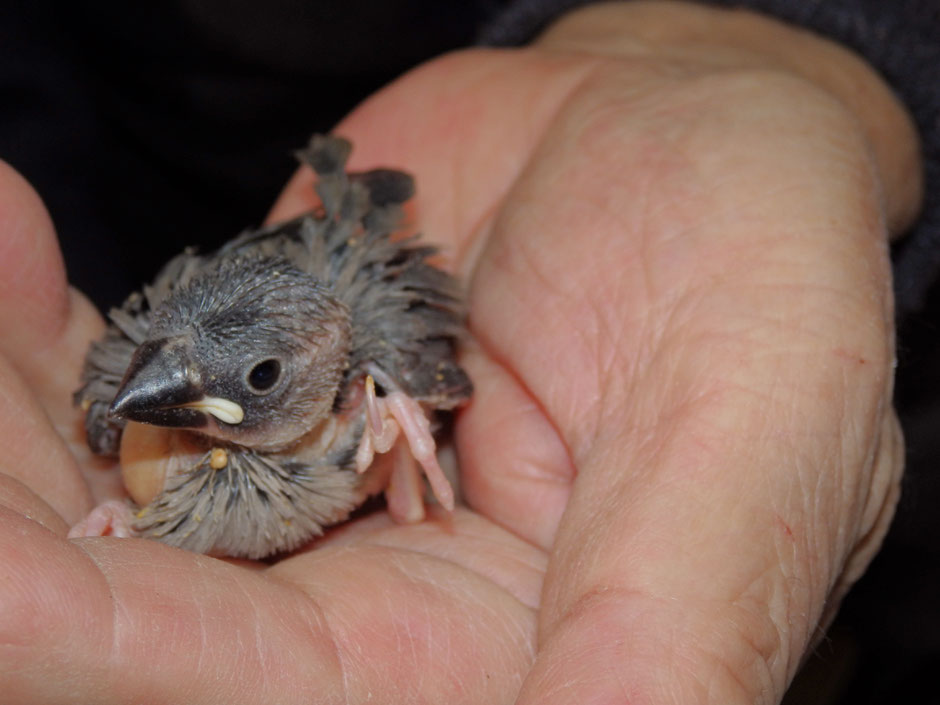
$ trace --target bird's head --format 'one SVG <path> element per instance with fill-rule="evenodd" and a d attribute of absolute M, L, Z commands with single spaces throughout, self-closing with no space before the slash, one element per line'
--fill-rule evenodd
<path fill-rule="evenodd" d="M 108 413 L 114 418 L 198 431 L 207 435 L 261 450 L 282 448 L 311 430 L 331 412 L 349 359 L 351 327 L 348 310 L 320 282 L 281 259 L 242 257 L 217 262 L 181 284 L 154 310 L 147 339 L 138 346 Z"/>

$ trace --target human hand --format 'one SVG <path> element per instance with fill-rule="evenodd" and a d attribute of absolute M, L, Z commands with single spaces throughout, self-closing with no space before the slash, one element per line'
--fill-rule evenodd
<path fill-rule="evenodd" d="M 70 402 L 88 342 L 102 331 L 102 320 L 82 296 L 68 289 L 48 215 L 28 185 L 7 167 L 0 166 L 0 326 L 4 332 L 0 366 L 0 522 L 0 693 L 4 703 L 153 703 L 430 702 L 481 703 L 510 702 L 533 658 L 535 613 L 545 561 L 544 552 L 468 510 L 460 509 L 451 517 L 439 512 L 417 526 L 395 526 L 381 513 L 336 529 L 313 550 L 301 551 L 273 565 L 212 559 L 145 540 L 102 538 L 67 541 L 65 532 L 96 503 L 118 495 L 114 470 L 91 458 L 81 438 L 81 418 Z"/>
<path fill-rule="evenodd" d="M 794 77 L 773 63 L 753 69 L 754 52 L 715 60 L 714 45 L 681 52 L 641 36 L 627 56 L 616 42 L 599 56 L 579 44 L 578 13 L 529 51 L 463 53 L 434 62 L 380 93 L 337 129 L 357 144 L 352 166 L 398 165 L 416 173 L 421 228 L 451 252 L 452 262 L 470 281 L 471 324 L 481 346 L 466 355 L 478 392 L 459 422 L 457 439 L 465 486 L 473 510 L 553 553 L 539 616 L 538 656 L 522 690 L 522 702 L 584 702 L 629 696 L 649 702 L 745 702 L 778 699 L 826 611 L 871 557 L 893 508 L 900 462 L 890 399 L 891 321 L 881 216 L 900 225 L 914 208 L 902 119 L 861 124 L 818 83 Z M 480 517 L 461 511 L 452 526 L 381 527 L 381 516 L 350 525 L 319 549 L 257 571 L 139 541 L 62 541 L 63 529 L 90 506 L 77 467 L 42 416 L 43 408 L 70 439 L 75 422 L 67 400 L 84 346 L 99 324 L 81 299 L 67 294 L 47 224 L 18 183 L 5 184 L 23 224 L 7 246 L 0 325 L 30 334 L 3 346 L 26 383 L 5 367 L 7 446 L 18 448 L 2 493 L 2 564 L 16 580 L 3 592 L 2 666 L 32 702 L 69 701 L 52 689 L 67 689 L 75 701 L 255 702 L 337 697 L 399 701 L 511 702 L 532 657 L 541 553 Z M 307 197 L 302 173 L 275 209 L 275 218 L 297 212 Z M 622 37 L 606 14 L 601 26 Z M 32 301 L 38 280 L 45 300 Z"/>
<path fill-rule="evenodd" d="M 421 225 L 436 237 L 454 234 L 453 259 L 470 280 L 471 327 L 481 346 L 465 359 L 477 385 L 476 398 L 460 419 L 457 436 L 464 484 L 471 507 L 552 552 L 539 617 L 538 658 L 522 689 L 519 703 L 656 702 L 776 702 L 850 586 L 874 555 L 896 504 L 902 445 L 891 401 L 893 337 L 886 231 L 899 232 L 912 220 L 920 195 L 917 147 L 909 122 L 880 81 L 849 53 L 811 36 L 753 16 L 665 3 L 620 3 L 590 8 L 561 21 L 530 51 L 459 54 L 429 65 L 372 99 L 339 128 L 357 142 L 363 165 L 406 163 L 418 176 Z M 301 174 L 277 212 L 298 210 Z"/>

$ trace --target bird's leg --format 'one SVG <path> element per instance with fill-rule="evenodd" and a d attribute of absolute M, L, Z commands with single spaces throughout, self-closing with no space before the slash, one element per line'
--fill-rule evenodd
<path fill-rule="evenodd" d="M 405 443 L 400 442 L 395 445 L 395 456 L 388 485 L 385 491 L 389 513 L 394 520 L 399 523 L 417 523 L 425 519 L 425 511 L 423 495 L 423 489 L 416 461 Z"/>
<path fill-rule="evenodd" d="M 125 501 L 117 500 L 109 500 L 98 505 L 83 519 L 73 526 L 68 533 L 69 538 L 109 536 L 124 538 L 138 536 L 132 527 L 133 517 L 131 508 Z"/>
<path fill-rule="evenodd" d="M 400 432 L 404 433 L 410 453 L 401 448 L 395 462 L 387 492 L 389 508 L 394 519 L 405 522 L 419 521 L 425 516 L 416 462 L 420 464 L 438 502 L 449 511 L 454 510 L 454 492 L 437 460 L 435 442 L 430 430 L 430 423 L 424 410 L 419 403 L 402 392 L 392 391 L 382 398 L 376 395 L 373 377 L 368 375 L 365 384 L 366 428 L 356 456 L 357 468 L 361 473 L 370 465 L 375 451 L 385 452 L 393 446 Z"/>
<path fill-rule="evenodd" d="M 387 417 L 376 394 L 373 378 L 369 375 L 366 379 L 365 386 L 366 412 L 366 426 L 359 444 L 356 455 L 356 463 L 357 471 L 361 474 L 371 466 L 375 452 L 384 453 L 391 449 L 398 437 L 400 429 L 394 418 Z"/>
<path fill-rule="evenodd" d="M 401 392 L 389 393 L 384 399 L 388 411 L 401 428 L 408 443 L 412 456 L 421 466 L 437 501 L 448 511 L 454 511 L 454 496 L 453 489 L 438 462 L 436 454 L 436 444 L 430 430 L 430 423 L 424 410 L 418 402 Z"/>

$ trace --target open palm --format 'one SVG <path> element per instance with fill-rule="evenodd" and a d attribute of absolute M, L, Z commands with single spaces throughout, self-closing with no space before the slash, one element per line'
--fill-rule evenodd
<path fill-rule="evenodd" d="M 4 233 L 0 314 L 6 359 L 0 367 L 0 432 L 6 449 L 0 467 L 0 666 L 12 702 L 371 702 L 532 703 L 741 701 L 779 697 L 805 649 L 878 545 L 895 503 L 900 441 L 890 404 L 891 318 L 883 222 L 904 220 L 901 206 L 876 199 L 881 173 L 847 111 L 807 83 L 774 71 L 744 70 L 733 60 L 716 67 L 685 58 L 619 60 L 555 47 L 549 40 L 541 50 L 460 53 L 430 63 L 373 97 L 336 129 L 355 143 L 351 169 L 391 166 L 414 172 L 419 187 L 413 218 L 468 284 L 473 342 L 463 356 L 477 392 L 458 420 L 456 443 L 468 509 L 403 528 L 376 514 L 336 530 L 314 547 L 269 566 L 220 561 L 141 540 L 63 539 L 68 526 L 114 488 L 81 445 L 70 397 L 84 350 L 103 325 L 84 299 L 68 292 L 50 224 L 34 194 L 9 171 L 1 173 L 0 210 Z M 274 208 L 272 220 L 293 215 L 309 206 L 311 174 L 300 171 Z"/>

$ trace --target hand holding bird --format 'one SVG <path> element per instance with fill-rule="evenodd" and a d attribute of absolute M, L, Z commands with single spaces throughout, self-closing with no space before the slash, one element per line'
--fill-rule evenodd
<path fill-rule="evenodd" d="M 418 70 L 363 105 L 340 127 L 370 164 L 403 165 L 418 176 L 422 228 L 452 247 L 469 289 L 470 326 L 479 345 L 461 359 L 477 387 L 455 430 L 469 511 L 458 508 L 452 521 L 391 526 L 383 513 L 345 524 L 305 550 L 270 565 L 237 565 L 148 541 L 64 540 L 67 526 L 91 508 L 90 493 L 64 441 L 74 439 L 74 411 L 64 406 L 88 341 L 102 330 L 80 297 L 68 298 L 49 230 L 32 224 L 30 244 L 7 245 L 24 266 L 5 269 L 0 325 L 29 335 L 3 340 L 4 350 L 28 384 L 4 367 L 3 430 L 16 457 L 0 480 L 0 565 L 11 566 L 4 584 L 3 667 L 17 679 L 5 691 L 52 703 L 66 700 L 47 675 L 52 668 L 74 701 L 179 702 L 344 701 L 552 704 L 622 699 L 625 691 L 653 701 L 778 699 L 829 608 L 870 558 L 891 514 L 900 466 L 897 428 L 890 410 L 890 286 L 881 223 L 910 220 L 912 165 L 891 161 L 913 151 L 874 78 L 821 49 L 828 78 L 850 75 L 867 87 L 865 110 L 849 114 L 853 93 L 839 99 L 777 62 L 785 51 L 749 64 L 753 51 L 725 53 L 725 45 L 748 22 L 709 10 L 656 2 L 597 5 L 527 51 L 452 54 Z M 309 210 L 311 173 L 301 173 L 275 208 L 275 221 Z M 819 41 L 761 25 L 762 32 L 805 54 Z M 650 34 L 596 56 L 592 47 L 649 26 Z M 41 212 L 38 202 L 10 180 L 17 205 Z M 875 113 L 885 118 L 869 133 L 864 121 Z M 690 22 L 672 46 L 678 16 Z"/>

